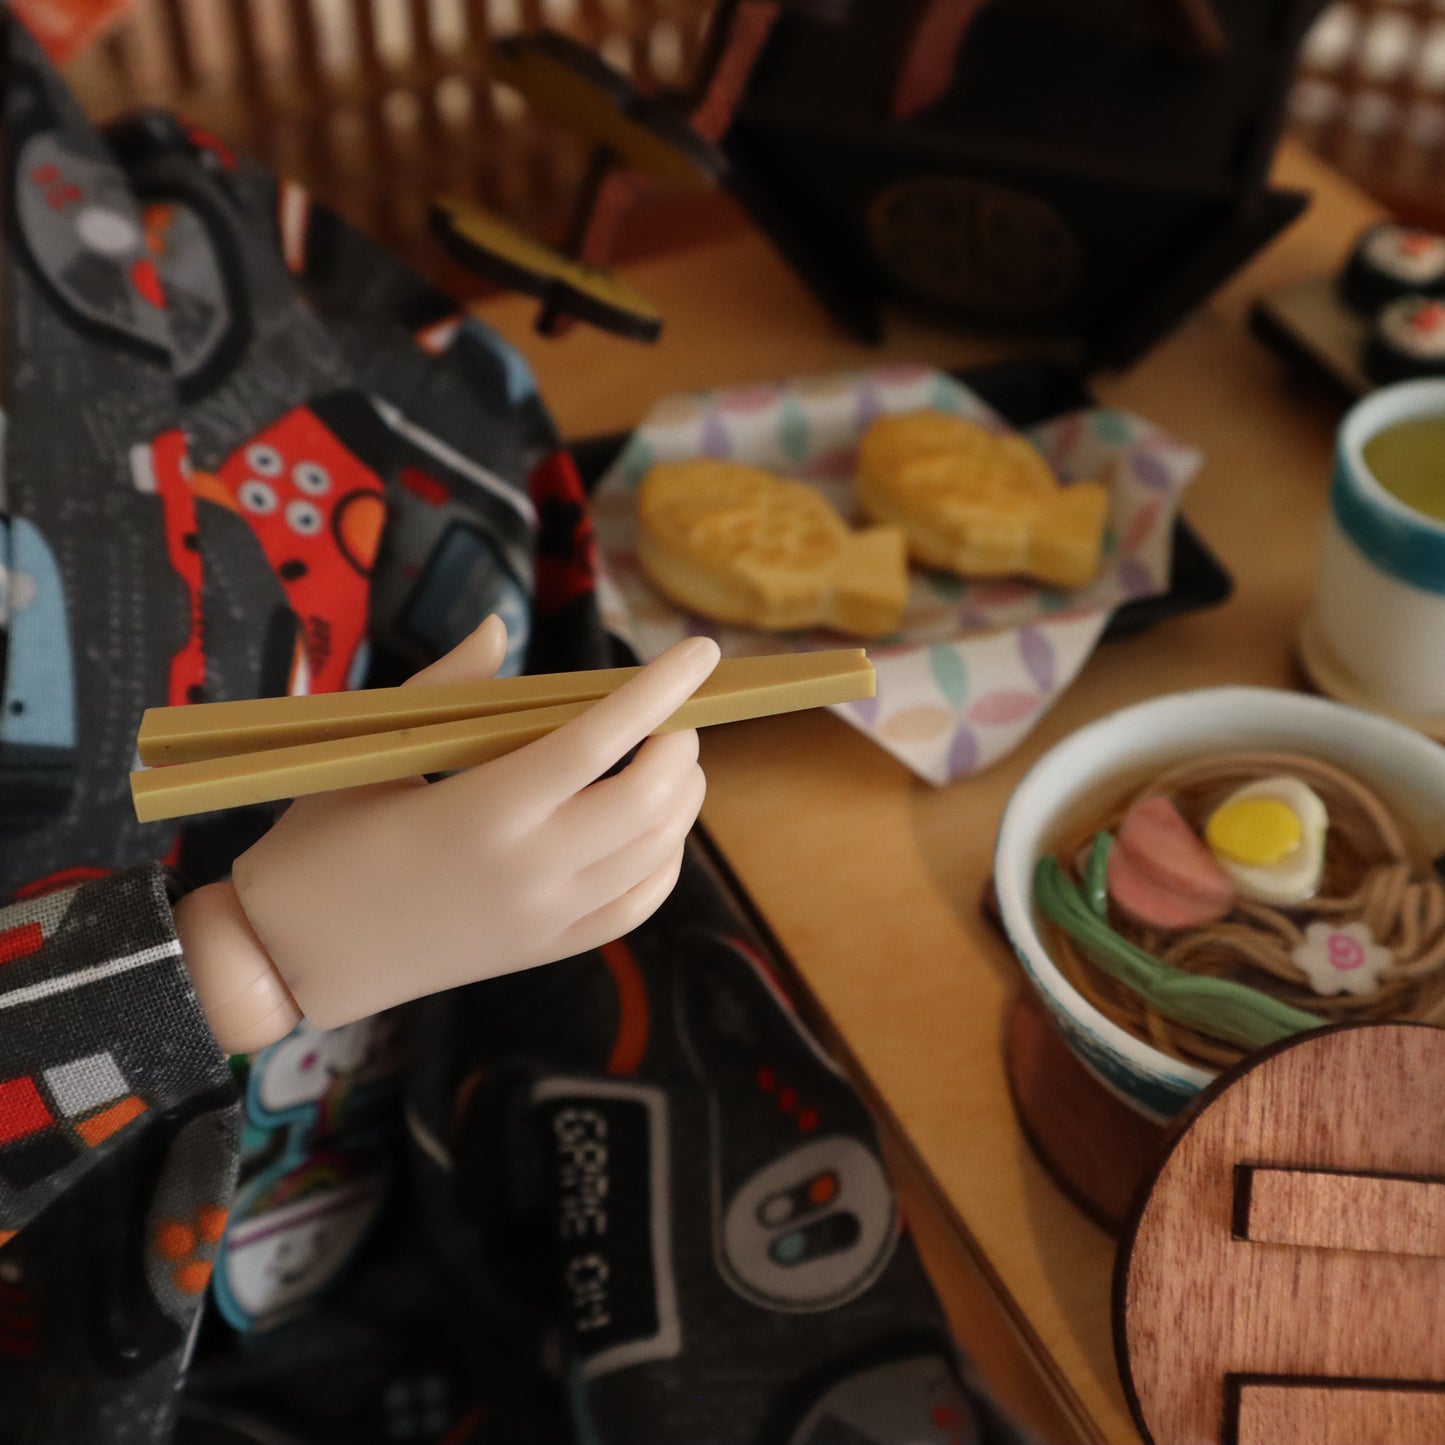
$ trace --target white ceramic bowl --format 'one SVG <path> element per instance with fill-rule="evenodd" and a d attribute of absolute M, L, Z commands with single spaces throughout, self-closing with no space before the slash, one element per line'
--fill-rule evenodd
<path fill-rule="evenodd" d="M 1074 1053 L 1105 1086 L 1147 1118 L 1167 1121 L 1215 1076 L 1211 1071 L 1181 1063 L 1131 1035 L 1092 1006 L 1067 981 L 1042 944 L 1032 900 L 1032 877 L 1037 860 L 1051 849 L 1057 838 L 1166 765 L 1219 752 L 1264 749 L 1303 752 L 1334 762 L 1377 790 L 1438 854 L 1445 849 L 1445 749 L 1397 722 L 1314 696 L 1267 688 L 1225 687 L 1168 695 L 1124 709 L 1076 731 L 1045 754 L 1015 789 L 1005 811 L 996 847 L 995 881 L 1004 928 L 1026 974 Z"/>

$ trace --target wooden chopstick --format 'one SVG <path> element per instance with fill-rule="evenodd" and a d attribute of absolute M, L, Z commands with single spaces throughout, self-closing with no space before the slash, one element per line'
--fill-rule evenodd
<path fill-rule="evenodd" d="M 141 762 L 154 766 L 269 750 L 273 748 L 569 703 L 595 701 L 614 690 L 640 670 L 632 667 L 424 686 L 393 687 L 349 692 L 153 708 L 144 713 L 136 742 Z M 720 663 L 716 673 L 734 665 Z"/>
<path fill-rule="evenodd" d="M 477 716 L 474 703 L 467 715 L 435 722 L 428 693 L 450 693 L 444 707 L 460 707 L 457 687 L 471 687 L 473 699 L 485 683 L 399 689 L 327 697 L 267 700 L 272 717 L 281 704 L 303 704 L 319 739 L 269 748 L 252 728 L 244 731 L 251 750 L 189 755 L 192 760 L 131 773 L 131 789 L 138 820 L 146 822 L 479 765 L 526 745 L 583 713 L 597 698 L 549 704 L 514 687 L 512 710 Z M 873 669 L 861 648 L 724 661 L 694 695 L 657 732 L 711 725 L 872 697 L 875 684 Z M 171 718 L 153 723 L 149 742 L 165 750 L 188 746 Z M 378 697 L 377 713 L 368 715 L 369 703 L 362 701 L 346 719 L 315 705 L 347 698 Z M 398 725 L 346 736 L 325 733 L 325 729 L 364 721 L 371 728 L 377 715 Z M 637 669 L 616 669 L 590 676 L 611 681 L 612 691 Z M 201 704 L 152 712 L 189 714 L 236 704 Z M 208 725 L 206 748 L 230 733 Z"/>
<path fill-rule="evenodd" d="M 140 760 L 149 766 L 204 760 L 295 745 L 576 702 L 591 702 L 609 694 L 641 671 L 636 667 L 621 668 L 426 686 L 414 686 L 147 709 L 136 740 Z M 859 648 L 796 654 L 779 654 L 722 661 L 696 695 L 704 697 L 731 690 L 831 676 L 840 668 L 853 669 L 864 655 Z"/>

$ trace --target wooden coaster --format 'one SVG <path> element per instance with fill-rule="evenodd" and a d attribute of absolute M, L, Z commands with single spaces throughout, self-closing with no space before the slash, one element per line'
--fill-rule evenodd
<path fill-rule="evenodd" d="M 1102 1086 L 1074 1056 L 1030 989 L 1018 993 L 1007 1015 L 1004 1043 L 1005 1068 L 1014 1109 L 1032 1149 L 1062 1190 L 1089 1216 L 1111 1232 L 1119 1231 L 1140 1187 L 1158 1162 L 1167 1129 L 1142 1117 Z"/>
<path fill-rule="evenodd" d="M 1122 1240 L 1115 1286 L 1115 1340 L 1125 1392 L 1148 1445 L 1418 1445 L 1445 1440 L 1445 1129 L 1445 1030 L 1420 1024 L 1380 1023 L 1315 1031 L 1250 1056 L 1210 1086 L 1176 1138 Z"/>
<path fill-rule="evenodd" d="M 1296 653 L 1299 664 L 1308 682 L 1319 692 L 1333 699 L 1398 721 L 1437 741 L 1445 742 L 1445 714 L 1431 716 L 1400 712 L 1375 702 L 1337 659 L 1322 633 L 1315 615 L 1312 611 L 1302 622 L 1297 638 Z"/>

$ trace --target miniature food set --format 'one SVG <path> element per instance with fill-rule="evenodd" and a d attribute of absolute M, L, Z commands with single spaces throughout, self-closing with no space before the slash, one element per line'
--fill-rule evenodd
<path fill-rule="evenodd" d="M 1367 229 L 1358 240 L 1341 278 L 1340 293 L 1346 304 L 1368 320 L 1369 332 L 1361 363 L 1368 378 L 1376 385 L 1445 374 L 1445 248 L 1445 236 L 1414 227 L 1385 222 Z"/>
<path fill-rule="evenodd" d="M 1224 751 L 1164 770 L 1122 794 L 1038 863 L 1033 891 L 1052 955 L 1072 984 L 1106 1016 L 1170 1056 L 1205 1066 L 1228 1066 L 1249 1050 L 1327 1023 L 1390 1019 L 1445 1022 L 1445 881 L 1381 796 L 1342 768 L 1304 754 Z"/>
<path fill-rule="evenodd" d="M 910 555 L 921 564 L 969 578 L 1016 575 L 1059 588 L 1082 588 L 1097 575 L 1110 498 L 1106 487 L 1092 480 L 1062 487 L 1038 450 L 1019 435 L 997 436 L 981 425 L 934 410 L 882 416 L 870 423 L 859 444 L 857 499 L 864 513 L 877 522 L 897 524 L 906 535 Z"/>
<path fill-rule="evenodd" d="M 1436 297 L 1406 296 L 1385 306 L 1375 317 L 1365 355 L 1365 372 L 1376 385 L 1425 377 L 1445 375 L 1445 300 Z"/>
<path fill-rule="evenodd" d="M 1288 358 L 1320 376 L 1346 396 L 1357 397 L 1377 387 L 1408 379 L 1445 376 L 1445 235 L 1401 223 L 1385 221 L 1362 231 L 1340 276 L 1299 281 L 1264 296 L 1256 307 L 1251 321 L 1257 333 Z"/>
<path fill-rule="evenodd" d="M 909 568 L 901 624 L 869 647 L 878 675 L 878 697 L 837 712 L 926 779 L 941 784 L 977 771 L 1005 754 L 1023 738 L 1082 667 L 1117 606 L 1168 591 L 1176 508 L 1201 456 L 1144 420 L 1118 412 L 1086 407 L 1029 429 L 1026 441 L 1046 465 L 1051 497 L 1091 484 L 1084 496 L 1107 491 L 1108 515 L 1099 530 L 1100 564 L 1092 582 L 1072 590 L 1007 576 L 966 581 L 953 573 L 915 564 Z M 711 461 L 741 464 L 805 486 L 828 503 L 841 524 L 867 522 L 858 489 L 860 443 L 875 421 L 915 413 L 938 413 L 973 424 L 960 434 L 983 432 L 1019 457 L 1023 445 L 991 407 L 953 378 L 920 366 L 895 367 L 668 399 L 652 410 L 611 465 L 593 495 L 602 579 L 599 594 L 609 626 L 646 659 L 692 632 L 716 636 L 726 656 L 837 646 L 838 632 L 821 628 L 777 633 L 704 617 L 673 600 L 650 579 L 642 553 L 638 498 L 645 476 L 660 464 Z M 967 525 L 977 530 L 977 514 L 963 508 Z"/>
<path fill-rule="evenodd" d="M 887 635 L 899 628 L 906 600 L 907 572 L 903 531 L 892 526 L 851 530 L 820 495 L 802 483 L 786 481 L 760 468 L 709 458 L 656 464 L 643 476 L 637 495 L 638 559 L 650 582 L 675 604 L 713 619 L 766 630 L 793 630 L 819 626 L 864 637 Z"/>
<path fill-rule="evenodd" d="M 1067 1045 L 1099 1081 L 1145 1116 L 1163 1121 L 1177 1114 L 1220 1071 L 1254 1050 L 1326 1024 L 1397 1019 L 1445 1021 L 1445 884 L 1434 861 L 1445 848 L 1445 751 L 1399 722 L 1318 697 L 1278 689 L 1233 687 L 1165 695 L 1115 712 L 1071 734 L 1042 757 L 1008 800 L 998 840 L 994 875 L 1002 924 L 1025 973 Z"/>
<path fill-rule="evenodd" d="M 1347 304 L 1362 314 L 1377 312 L 1381 307 L 1410 295 L 1445 295 L 1445 237 L 1423 229 L 1388 221 L 1369 227 L 1358 237 L 1341 277 L 1340 292 Z"/>
<path fill-rule="evenodd" d="M 966 579 L 1018 575 L 1061 588 L 1084 586 L 1097 575 L 1109 502 L 1108 490 L 1094 481 L 1062 487 L 1037 449 L 1019 435 L 997 435 L 980 423 L 935 409 L 879 416 L 863 432 L 858 455 L 857 501 L 865 517 L 880 524 L 853 532 L 814 489 L 745 464 L 706 457 L 654 464 L 641 479 L 637 495 L 638 559 L 648 580 L 668 599 L 709 619 L 774 631 L 821 626 L 864 637 L 894 634 L 902 624 L 907 591 L 907 558 Z"/>

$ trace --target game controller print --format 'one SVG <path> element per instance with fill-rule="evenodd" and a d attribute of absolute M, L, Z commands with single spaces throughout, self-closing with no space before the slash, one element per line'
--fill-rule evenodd
<path fill-rule="evenodd" d="M 884 1341 L 864 1358 L 845 1364 L 808 1407 L 803 1416 L 785 1436 L 786 1445 L 978 1445 L 983 1438 L 976 1414 L 962 1390 L 955 1367 L 942 1348 L 918 1350 L 918 1342 L 906 1340 L 893 1343 Z"/>
<path fill-rule="evenodd" d="M 892 1191 L 877 1156 L 855 1139 L 832 1135 L 811 1142 L 762 1167 L 735 1189 L 724 1205 L 719 1252 L 723 1276 L 743 1297 L 774 1310 L 808 1311 L 829 1309 L 860 1293 L 888 1261 L 896 1233 Z"/>
<path fill-rule="evenodd" d="M 866 1290 L 887 1266 L 896 1246 L 899 1229 L 896 1204 L 863 1108 L 832 1061 L 797 1016 L 760 958 L 739 940 L 707 935 L 690 951 L 677 1020 L 685 1051 L 696 1074 L 713 1093 L 711 1150 L 715 1197 L 714 1244 L 719 1274 L 734 1291 L 754 1304 L 786 1313 L 831 1310 Z M 715 1104 L 719 1096 L 730 1100 L 726 1114 Z"/>

